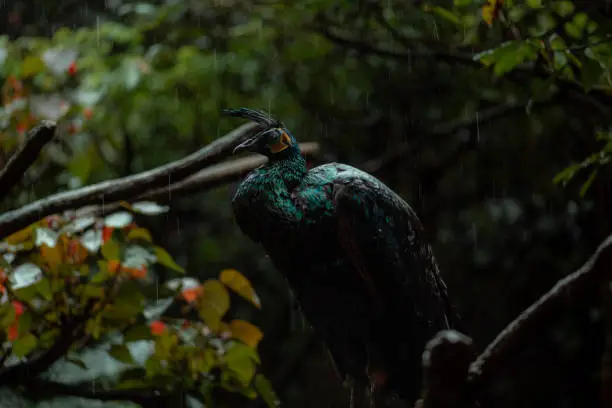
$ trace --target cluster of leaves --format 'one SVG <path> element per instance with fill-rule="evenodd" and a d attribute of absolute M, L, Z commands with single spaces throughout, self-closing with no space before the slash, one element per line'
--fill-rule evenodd
<path fill-rule="evenodd" d="M 530 104 L 550 98 L 559 83 L 587 92 L 594 90 L 608 93 L 612 92 L 612 34 L 602 27 L 606 21 L 595 21 L 583 7 L 567 0 L 547 2 L 536 0 L 488 0 L 482 5 L 470 0 L 454 0 L 452 8 L 428 7 L 431 11 L 463 29 L 463 44 L 485 45 L 485 49 L 473 56 L 475 60 L 490 68 L 498 77 L 526 71 L 533 72 L 541 79 L 532 83 Z M 602 149 L 580 163 L 574 164 L 560 172 L 554 181 L 566 183 L 585 168 L 595 166 L 581 188 L 580 194 L 584 196 L 597 174 L 597 166 L 607 163 L 609 147 L 607 143 Z M 482 35 L 482 21 L 490 28 Z M 487 47 L 492 37 L 494 38 L 493 46 Z M 610 129 L 600 129 L 607 135 Z M 599 141 L 607 138 L 598 136 Z"/>
<path fill-rule="evenodd" d="M 29 359 L 46 350 L 68 342 L 67 360 L 82 367 L 85 363 L 77 355 L 94 344 L 106 344 L 108 355 L 126 365 L 114 387 L 123 389 L 142 388 L 171 392 L 178 389 L 194 392 L 206 401 L 215 387 L 221 387 L 254 398 L 259 395 L 271 406 L 277 405 L 276 398 L 267 380 L 256 371 L 260 360 L 256 349 L 263 335 L 258 328 L 246 321 L 235 319 L 227 322 L 223 320 L 230 307 L 230 289 L 259 308 L 259 300 L 249 281 L 235 269 L 222 270 L 218 279 L 210 279 L 202 283 L 192 278 L 177 278 L 159 286 L 156 269 L 161 267 L 183 274 L 183 270 L 164 249 L 154 244 L 150 232 L 134 222 L 138 214 L 159 214 L 167 209 L 150 201 L 131 204 L 123 203 L 124 210 L 102 217 L 86 209 L 48 217 L 4 239 L 0 244 L 1 277 L 0 336 L 5 339 L 2 357 L 5 366 L 28 363 Z M 145 361 L 137 361 L 129 350 L 132 343 L 148 341 L 150 351 Z M 169 317 L 164 315 L 173 304 L 178 304 L 184 317 Z M 67 334 L 79 333 L 76 339 L 66 338 Z"/>
<path fill-rule="evenodd" d="M 612 63 L 612 52 L 611 39 L 608 34 L 598 29 L 598 23 L 590 18 L 586 12 L 582 11 L 571 1 L 553 1 L 545 5 L 542 1 L 488 0 L 483 6 L 470 0 L 455 0 L 453 9 L 444 9 L 438 6 L 431 10 L 464 29 L 463 44 L 486 43 L 488 39 L 496 35 L 494 46 L 475 55 L 474 59 L 481 62 L 485 66 L 491 66 L 498 76 L 506 75 L 515 70 L 521 70 L 528 63 L 538 63 L 538 67 L 550 75 L 551 83 L 559 79 L 566 79 L 580 84 L 587 91 L 595 87 L 610 89 L 612 85 L 610 70 Z M 480 35 L 483 20 L 492 30 L 484 36 Z M 500 32 L 515 38 L 508 41 L 499 41 Z"/>
<path fill-rule="evenodd" d="M 52 38 L 20 38 L 11 42 L 5 37 L 0 38 L 0 74 L 4 81 L 0 111 L 0 147 L 7 153 L 17 146 L 26 129 L 41 119 L 57 120 L 62 124 L 61 134 L 68 133 L 60 146 L 53 146 L 42 153 L 41 162 L 61 168 L 58 183 L 73 188 L 91 182 L 121 175 L 127 167 L 134 171 L 150 167 L 167 158 L 153 157 L 147 163 L 136 162 L 125 164 L 130 146 L 148 145 L 171 153 L 177 150 L 176 141 L 204 143 L 216 137 L 216 129 L 208 121 L 218 117 L 221 107 L 215 101 L 217 95 L 223 95 L 227 104 L 248 104 L 244 97 L 228 94 L 219 83 L 221 76 L 239 81 L 255 95 L 258 85 L 257 77 L 266 67 L 254 67 L 250 55 L 217 52 L 216 39 L 203 34 L 193 46 L 193 38 L 183 41 L 180 29 L 176 29 L 178 38 L 170 38 L 156 42 L 151 41 L 152 37 L 166 37 L 164 30 L 169 26 L 175 27 L 189 9 L 184 2 L 162 6 L 145 4 L 123 5 L 116 12 L 126 22 L 102 21 L 94 27 L 84 27 L 77 30 L 59 29 Z M 246 32 L 231 32 L 239 39 L 259 28 L 245 25 Z M 161 133 L 172 134 L 172 145 L 166 139 L 153 136 Z M 204 141 L 201 135 L 208 135 Z"/>

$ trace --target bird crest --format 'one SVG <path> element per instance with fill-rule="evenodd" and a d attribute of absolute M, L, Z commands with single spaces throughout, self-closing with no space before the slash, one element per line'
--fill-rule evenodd
<path fill-rule="evenodd" d="M 254 110 L 246 108 L 239 108 L 237 109 L 224 109 L 222 112 L 228 116 L 245 118 L 260 125 L 262 130 L 266 130 L 274 128 L 283 128 L 284 126 L 282 122 L 274 118 L 270 115 L 264 111 Z"/>

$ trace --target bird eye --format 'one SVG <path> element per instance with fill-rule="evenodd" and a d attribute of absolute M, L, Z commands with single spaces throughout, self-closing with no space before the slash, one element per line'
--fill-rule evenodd
<path fill-rule="evenodd" d="M 292 140 L 291 139 L 285 131 L 282 131 L 281 138 L 281 142 L 289 146 L 292 144 Z"/>

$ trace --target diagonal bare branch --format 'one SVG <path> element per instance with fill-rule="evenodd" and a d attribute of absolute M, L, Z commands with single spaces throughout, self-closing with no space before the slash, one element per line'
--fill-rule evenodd
<path fill-rule="evenodd" d="M 470 366 L 470 382 L 477 385 L 481 385 L 491 379 L 496 369 L 512 356 L 512 352 L 530 339 L 542 328 L 542 324 L 553 315 L 559 312 L 565 302 L 571 299 L 591 291 L 599 285 L 603 279 L 609 280 L 612 268 L 612 235 L 610 235 L 597 249 L 591 257 L 580 269 L 560 280 L 545 294 L 524 311 L 503 330 L 487 347 Z"/>
<path fill-rule="evenodd" d="M 156 201 L 168 201 L 178 196 L 182 196 L 194 193 L 207 191 L 215 188 L 238 180 L 250 171 L 263 164 L 268 160 L 263 156 L 257 155 L 253 155 L 243 158 L 231 160 L 210 166 L 177 183 L 170 184 L 161 188 L 153 189 L 138 196 L 126 198 L 122 201 L 134 202 L 147 200 Z M 110 213 L 117 210 L 121 206 L 119 202 L 115 202 L 102 205 L 93 205 L 79 209 L 79 215 L 101 215 Z M 319 151 L 320 147 L 318 143 L 314 142 L 306 142 L 300 144 L 300 148 L 304 156 L 309 157 L 315 156 Z"/>
<path fill-rule="evenodd" d="M 34 163 L 43 147 L 53 139 L 56 129 L 56 123 L 52 121 L 43 121 L 38 125 L 29 131 L 24 144 L 9 160 L 6 165 L 0 172 L 0 199 L 6 197 L 11 188 L 18 184 L 29 167 Z"/>
<path fill-rule="evenodd" d="M 13 233 L 48 215 L 61 212 L 70 209 L 101 203 L 123 200 L 138 196 L 150 190 L 162 187 L 182 180 L 206 166 L 217 163 L 230 155 L 233 148 L 236 144 L 242 141 L 257 128 L 256 124 L 249 123 L 239 127 L 196 152 L 184 158 L 150 170 L 126 177 L 102 182 L 71 191 L 56 194 L 34 202 L 23 207 L 0 215 L 0 237 L 4 237 Z"/>

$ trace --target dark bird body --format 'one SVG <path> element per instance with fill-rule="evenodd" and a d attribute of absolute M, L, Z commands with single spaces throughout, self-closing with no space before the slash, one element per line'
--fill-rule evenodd
<path fill-rule="evenodd" d="M 253 171 L 242 181 L 232 201 L 235 217 L 242 231 L 253 240 L 262 244 L 277 268 L 284 274 L 296 296 L 306 317 L 326 343 L 340 374 L 353 379 L 355 384 L 388 391 L 410 402 L 416 398 L 421 385 L 421 357 L 425 343 L 439 331 L 450 327 L 446 291 L 430 246 L 423 240 L 421 223 L 411 207 L 400 197 L 378 179 L 351 166 L 335 163 L 325 164 L 309 170 L 294 138 L 281 124 L 270 119 L 261 133 L 237 148 L 266 154 L 270 159 L 267 164 Z M 247 110 L 240 110 L 234 115 L 256 120 L 244 114 Z"/>

